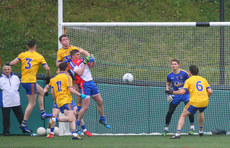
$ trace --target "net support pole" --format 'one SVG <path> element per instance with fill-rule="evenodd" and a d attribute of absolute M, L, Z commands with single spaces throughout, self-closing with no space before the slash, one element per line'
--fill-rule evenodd
<path fill-rule="evenodd" d="M 222 27 L 224 26 L 220 27 L 220 84 L 225 84 L 225 64 L 224 60 L 225 62 L 224 47 L 224 35 L 225 37 L 224 27 Z M 224 0 L 220 0 L 220 21 L 223 22 L 225 21 L 224 16 Z"/>
<path fill-rule="evenodd" d="M 63 34 L 63 0 L 58 0 L 58 38 Z M 61 45 L 58 39 L 58 48 L 59 50 L 61 47 Z"/>

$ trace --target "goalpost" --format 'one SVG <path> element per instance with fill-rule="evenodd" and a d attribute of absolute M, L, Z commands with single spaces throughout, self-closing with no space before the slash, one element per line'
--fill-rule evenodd
<path fill-rule="evenodd" d="M 85 22 L 63 22 L 63 1 L 59 0 L 58 11 L 58 36 L 65 34 L 69 35 L 70 43 L 86 50 L 93 54 L 96 60 L 96 66 L 91 70 L 95 81 L 101 93 L 104 104 L 106 117 L 112 128 L 108 130 L 98 123 L 99 117 L 95 102 L 91 99 L 91 104 L 84 118 L 87 128 L 96 135 L 137 135 L 141 134 L 154 135 L 159 135 L 162 131 L 164 127 L 165 119 L 169 104 L 164 93 L 167 74 L 171 71 L 170 65 L 170 61 L 175 58 L 180 61 L 180 68 L 187 70 L 191 64 L 197 65 L 200 70 L 199 74 L 208 80 L 213 90 L 213 94 L 210 98 L 210 102 L 205 114 L 205 120 L 204 129 L 208 135 L 214 129 L 223 129 L 230 132 L 230 128 L 228 125 L 230 121 L 228 117 L 229 112 L 230 66 L 230 22 L 97 22 L 93 23 Z M 172 133 L 176 131 L 176 126 L 184 105 L 181 103 L 177 108 L 173 115 L 170 125 L 169 130 Z M 59 123 L 59 129 L 60 135 L 70 135 L 69 128 L 67 123 Z M 129 84 L 122 82 L 122 76 L 126 73 L 131 73 L 134 77 L 134 81 Z M 182 132 L 185 133 L 189 132 L 189 123 L 187 118 Z M 197 113 L 195 116 L 195 127 L 197 133 L 198 129 Z M 59 42 L 59 49 L 61 47 Z"/>

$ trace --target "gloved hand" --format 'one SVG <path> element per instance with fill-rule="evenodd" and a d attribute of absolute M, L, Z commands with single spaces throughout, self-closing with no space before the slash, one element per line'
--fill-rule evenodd
<path fill-rule="evenodd" d="M 46 77 L 45 79 L 45 83 L 48 84 L 50 83 L 50 77 Z"/>
<path fill-rule="evenodd" d="M 91 55 L 89 62 L 90 63 L 94 62 L 94 59 Z"/>
<path fill-rule="evenodd" d="M 5 65 L 10 66 L 10 61 L 7 61 Z"/>
<path fill-rule="evenodd" d="M 80 94 L 80 97 L 83 99 L 87 98 L 86 97 L 86 95 L 84 94 Z"/>
<path fill-rule="evenodd" d="M 168 102 L 172 102 L 174 99 L 173 100 L 174 95 L 168 95 L 167 100 Z"/>
<path fill-rule="evenodd" d="M 90 60 L 90 58 L 86 58 L 88 57 L 84 58 L 84 59 L 83 63 L 85 64 L 89 64 L 88 63 Z"/>
<path fill-rule="evenodd" d="M 48 90 L 47 92 L 44 93 L 45 96 L 48 96 L 49 94 Z"/>
<path fill-rule="evenodd" d="M 166 90 L 165 93 L 168 94 L 173 94 L 173 90 Z"/>

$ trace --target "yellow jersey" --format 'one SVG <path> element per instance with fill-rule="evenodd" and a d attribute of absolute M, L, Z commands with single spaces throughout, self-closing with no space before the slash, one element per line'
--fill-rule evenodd
<path fill-rule="evenodd" d="M 192 76 L 188 79 L 187 79 L 185 83 L 184 88 L 185 89 L 189 91 L 190 95 L 189 103 L 194 106 L 197 107 L 206 107 L 208 105 L 209 101 L 209 97 L 207 91 L 208 88 L 210 88 L 210 86 L 206 79 L 200 76 L 196 75 L 195 75 L 193 76 Z"/>
<path fill-rule="evenodd" d="M 38 53 L 35 51 L 25 51 L 27 52 L 22 52 L 22 53 L 18 55 L 18 59 L 20 60 L 22 64 L 21 65 L 21 82 L 24 83 L 36 83 L 36 75 L 40 64 L 45 65 L 47 64 L 43 56 Z"/>
<path fill-rule="evenodd" d="M 72 81 L 71 77 L 66 74 L 64 73 L 65 72 L 61 73 L 57 75 L 53 78 L 51 79 L 51 83 L 49 84 L 54 90 L 55 95 L 56 99 L 57 100 L 55 100 L 58 106 L 59 107 L 63 106 L 65 104 L 72 103 L 72 99 L 73 101 L 70 91 L 67 89 L 70 87 L 72 87 Z"/>
<path fill-rule="evenodd" d="M 69 46 L 69 48 L 67 49 L 62 48 L 58 50 L 57 55 L 57 62 L 62 62 L 66 61 L 66 60 L 71 58 L 70 53 L 70 51 L 74 50 L 78 50 L 80 49 L 74 46 Z"/>

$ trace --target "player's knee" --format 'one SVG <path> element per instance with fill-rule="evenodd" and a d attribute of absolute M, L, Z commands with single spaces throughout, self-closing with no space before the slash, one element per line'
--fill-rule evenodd
<path fill-rule="evenodd" d="M 82 108 L 86 111 L 87 111 L 89 107 L 89 105 L 86 105 Z"/>
<path fill-rule="evenodd" d="M 33 108 L 35 107 L 36 103 L 37 102 L 32 102 L 28 104 Z"/>
<path fill-rule="evenodd" d="M 101 99 L 100 98 L 97 102 L 98 107 L 99 106 L 103 106 L 103 100 Z"/>

